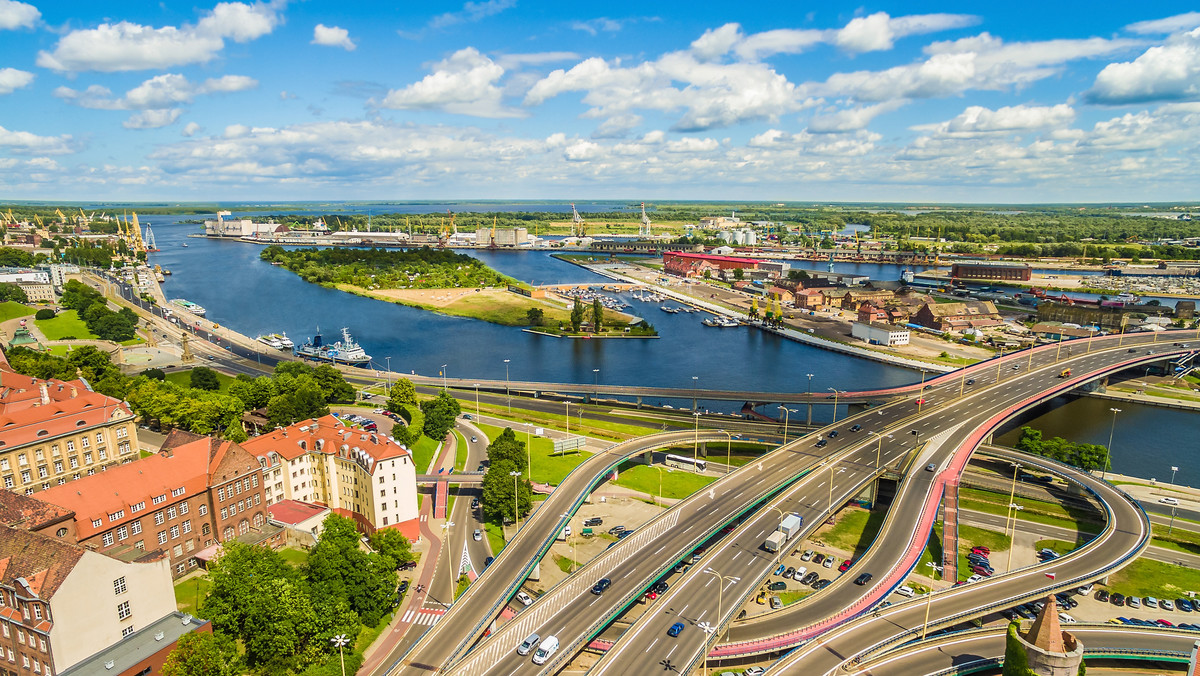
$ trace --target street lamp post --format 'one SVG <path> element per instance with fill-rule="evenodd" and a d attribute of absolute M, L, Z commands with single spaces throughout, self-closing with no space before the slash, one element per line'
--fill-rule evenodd
<path fill-rule="evenodd" d="M 600 369 L 596 368 L 592 370 L 594 377 L 594 398 L 598 398 L 598 376 Z"/>
<path fill-rule="evenodd" d="M 1111 447 L 1113 442 L 1113 438 L 1115 430 L 1115 425 L 1117 416 L 1122 410 L 1118 408 L 1111 408 L 1109 409 L 1113 414 L 1112 423 L 1110 427 L 1110 436 L 1108 445 L 1106 449 L 1106 457 L 1104 466 L 1102 470 L 1102 479 L 1106 480 L 1106 475 L 1107 471 L 1110 467 Z"/>
<path fill-rule="evenodd" d="M 808 403 L 807 414 L 807 426 L 811 428 L 812 422 L 812 411 L 813 407 L 811 399 L 812 389 L 812 379 L 815 374 L 808 373 L 806 375 L 808 379 L 808 383 L 807 394 L 809 395 L 810 399 Z"/>
<path fill-rule="evenodd" d="M 715 571 L 711 567 L 704 570 L 704 573 L 712 575 L 718 579 L 718 611 L 713 628 L 714 632 L 713 635 L 715 640 L 722 616 L 723 598 L 723 591 L 724 583 L 728 581 L 734 584 L 740 581 L 740 577 L 732 576 L 724 576 Z M 705 649 L 707 653 L 707 643 Z"/>
<path fill-rule="evenodd" d="M 663 466 L 651 465 L 659 472 L 659 480 L 658 503 L 661 507 L 663 503 L 663 496 L 662 498 L 663 490 Z M 673 469 L 669 467 L 665 470 L 669 473 L 673 472 Z"/>
<path fill-rule="evenodd" d="M 1174 485 L 1175 481 L 1175 475 L 1179 468 L 1176 466 L 1171 466 L 1172 475 L 1171 476 L 1171 484 Z"/>
<path fill-rule="evenodd" d="M 836 423 L 837 421 L 838 405 L 838 398 L 840 394 L 840 391 L 832 387 L 829 387 L 828 390 L 834 392 L 834 401 L 833 418 L 833 422 Z"/>
<path fill-rule="evenodd" d="M 996 383 L 998 384 L 1001 379 L 1001 367 L 1004 354 L 1004 348 L 1001 344 L 999 355 L 997 359 L 997 366 Z"/>
<path fill-rule="evenodd" d="M 922 629 L 921 640 L 926 638 L 929 620 L 930 611 L 933 593 L 932 582 L 927 597 L 925 617 Z M 941 567 L 936 565 L 931 562 L 927 562 L 927 565 L 933 568 L 937 571 L 942 571 Z"/>
<path fill-rule="evenodd" d="M 834 478 L 834 467 L 836 466 L 836 462 L 830 462 L 830 469 L 829 493 L 828 506 L 828 512 L 827 519 L 832 521 L 833 503 L 832 498 Z"/>
<path fill-rule="evenodd" d="M 503 361 L 505 365 L 506 373 L 506 400 L 508 413 L 511 414 L 511 401 L 510 386 L 509 369 L 510 359 L 504 359 Z"/>
<path fill-rule="evenodd" d="M 331 643 L 339 649 L 339 653 L 341 666 L 342 676 L 346 675 L 344 660 L 344 647 L 350 642 L 346 634 L 339 634 L 331 637 Z"/>
<path fill-rule="evenodd" d="M 390 356 L 386 356 L 385 359 L 387 371 L 387 392 L 390 398 L 391 377 L 390 360 Z"/>
<path fill-rule="evenodd" d="M 569 407 L 569 400 L 564 400 L 564 403 L 566 411 L 566 432 L 569 437 L 569 424 L 570 420 Z"/>
<path fill-rule="evenodd" d="M 884 434 L 882 431 L 877 433 L 878 437 L 877 458 L 877 469 L 881 468 L 881 463 L 882 441 Z M 886 435 L 889 439 L 894 439 L 893 435 L 890 434 Z"/>
<path fill-rule="evenodd" d="M 732 434 L 725 430 L 717 430 L 721 433 L 725 434 L 727 437 L 727 453 L 726 474 L 731 473 L 731 446 Z"/>
<path fill-rule="evenodd" d="M 692 376 L 693 384 L 693 402 L 692 411 L 696 412 L 697 408 L 698 390 L 698 376 Z"/>
<path fill-rule="evenodd" d="M 451 602 L 453 602 L 454 592 L 457 576 L 451 569 L 452 564 L 450 550 L 450 528 L 456 525 L 452 522 L 448 521 L 441 526 L 444 533 L 443 540 L 443 545 L 446 551 L 447 569 L 450 574 L 451 594 Z"/>
<path fill-rule="evenodd" d="M 517 480 L 522 474 L 518 471 L 513 471 L 508 474 L 513 477 L 514 483 L 514 518 L 515 530 L 519 532 L 519 516 Z"/>
<path fill-rule="evenodd" d="M 1176 506 L 1172 504 L 1172 510 L 1171 517 L 1168 530 L 1168 535 L 1170 535 L 1173 529 L 1173 523 L 1175 519 L 1176 513 Z"/>
<path fill-rule="evenodd" d="M 476 407 L 476 419 L 478 419 L 480 415 L 479 392 L 479 382 L 474 384 L 475 389 Z"/>
<path fill-rule="evenodd" d="M 693 416 L 695 420 L 694 452 L 694 461 L 698 470 L 698 424 L 700 416 L 699 412 L 693 410 Z"/>
<path fill-rule="evenodd" d="M 784 445 L 788 444 L 787 443 L 788 429 L 789 410 L 786 406 L 780 405 L 779 410 L 783 411 L 785 415 L 785 423 L 783 441 Z"/>
<path fill-rule="evenodd" d="M 448 391 L 446 380 L 446 374 L 447 364 L 443 364 L 441 367 L 441 373 L 443 381 L 443 390 L 444 392 Z"/>

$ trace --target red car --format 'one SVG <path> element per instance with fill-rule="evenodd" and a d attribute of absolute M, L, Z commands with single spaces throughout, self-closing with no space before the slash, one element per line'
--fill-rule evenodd
<path fill-rule="evenodd" d="M 985 577 L 991 577 L 993 573 L 987 569 L 981 566 L 972 566 L 971 570 L 973 573 L 981 575 Z"/>
<path fill-rule="evenodd" d="M 926 403 L 927 403 L 926 399 L 922 397 L 923 398 L 919 398 L 916 402 L 917 405 L 922 405 Z"/>
<path fill-rule="evenodd" d="M 989 547 L 983 546 L 974 546 L 971 551 L 974 553 L 980 554 L 986 557 L 990 556 L 991 551 Z"/>
<path fill-rule="evenodd" d="M 839 565 L 839 572 L 845 572 L 852 565 L 853 561 L 848 559 L 844 561 Z"/>

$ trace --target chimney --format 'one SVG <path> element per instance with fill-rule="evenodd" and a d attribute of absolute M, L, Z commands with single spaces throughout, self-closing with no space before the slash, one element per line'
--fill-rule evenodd
<path fill-rule="evenodd" d="M 47 385 L 44 381 L 39 383 L 40 397 L 41 404 L 44 405 L 48 404 L 50 401 L 48 389 Z"/>

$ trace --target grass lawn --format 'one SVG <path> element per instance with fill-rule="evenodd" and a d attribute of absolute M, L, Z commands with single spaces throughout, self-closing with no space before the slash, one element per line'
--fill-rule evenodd
<path fill-rule="evenodd" d="M 574 568 L 578 568 L 578 564 L 572 561 L 567 557 L 561 556 L 556 554 L 552 554 L 555 563 L 562 572 L 567 573 L 571 573 Z"/>
<path fill-rule="evenodd" d="M 853 552 L 854 557 L 860 556 L 874 540 L 880 529 L 886 516 L 884 512 L 874 512 L 857 508 L 850 508 L 837 515 L 837 523 L 827 532 L 822 537 L 822 541 L 836 548 Z"/>
<path fill-rule="evenodd" d="M 459 431 L 453 431 L 456 441 L 456 448 L 455 469 L 460 472 L 464 471 L 468 453 L 468 447 L 466 439 Z"/>
<path fill-rule="evenodd" d="M 783 591 L 775 593 L 780 599 L 783 605 L 786 606 L 801 600 L 812 594 L 812 591 Z"/>
<path fill-rule="evenodd" d="M 666 498 L 679 499 L 687 497 L 716 481 L 717 477 L 706 476 L 685 470 L 652 467 L 640 464 L 625 462 L 619 468 L 619 476 L 615 484 L 655 496 L 659 494 L 661 477 L 661 485 L 662 497 Z"/>
<path fill-rule="evenodd" d="M 136 336 L 132 339 L 124 341 L 121 341 L 117 344 L 124 346 L 133 346 L 143 344 L 146 342 L 143 338 Z"/>
<path fill-rule="evenodd" d="M 595 421 L 584 418 L 580 428 L 579 405 L 571 401 L 570 406 L 571 413 L 570 430 L 575 433 L 606 439 L 623 440 L 644 435 L 660 426 L 615 423 L 606 421 Z M 481 403 L 479 412 L 505 418 L 518 422 L 531 423 L 536 426 L 543 426 L 558 430 L 566 430 L 566 404 L 562 407 L 563 414 L 538 412 L 515 409 L 509 414 L 506 406 Z M 455 390 L 450 393 L 460 402 L 463 412 L 474 415 L 476 411 L 474 390 Z M 597 405 L 588 405 L 585 410 L 603 410 L 606 414 L 610 409 Z"/>
<path fill-rule="evenodd" d="M 462 595 L 472 583 L 467 575 L 461 575 L 458 580 L 456 590 L 454 595 L 456 599 Z"/>
<path fill-rule="evenodd" d="M 493 555 L 498 555 L 502 549 L 506 546 L 506 538 L 500 525 L 490 522 L 486 522 L 484 528 Z"/>
<path fill-rule="evenodd" d="M 389 625 L 394 614 L 394 610 L 384 615 L 379 622 L 376 627 L 372 628 L 364 625 L 360 625 L 360 631 L 354 644 L 356 652 L 361 655 L 380 635 Z"/>
<path fill-rule="evenodd" d="M 175 371 L 166 373 L 166 381 L 185 388 L 190 387 L 191 369 L 183 371 Z M 217 378 L 220 384 L 219 392 L 227 393 L 230 385 L 235 381 L 235 378 L 220 372 L 216 372 Z"/>
<path fill-rule="evenodd" d="M 72 346 L 68 345 L 53 345 L 48 348 L 49 354 L 60 357 L 66 357 L 69 353 Z"/>
<path fill-rule="evenodd" d="M 1018 512 L 1018 518 L 1028 521 L 1071 528 L 1096 529 L 1102 528 L 1102 516 L 1094 510 L 1086 510 L 1055 503 L 1024 498 L 1017 496 L 1013 501 L 1024 508 Z M 960 504 L 962 508 L 1000 515 L 1008 515 L 1008 495 L 975 489 L 962 488 L 960 492 Z"/>
<path fill-rule="evenodd" d="M 571 452 L 561 455 L 553 455 L 553 442 L 550 438 L 531 436 L 532 447 L 527 450 L 531 456 L 531 479 L 536 482 L 557 485 L 570 471 L 590 457 L 592 453 L 582 452 Z M 503 432 L 503 428 L 476 422 L 477 426 L 491 439 L 497 438 Z M 523 443 L 527 440 L 525 435 L 517 433 L 517 439 Z"/>
<path fill-rule="evenodd" d="M 1061 556 L 1069 553 L 1073 551 L 1083 543 L 1054 539 L 1042 539 L 1035 542 L 1034 546 L 1038 551 L 1044 548 L 1051 549 Z"/>
<path fill-rule="evenodd" d="M 289 547 L 279 550 L 280 555 L 293 567 L 299 567 L 307 562 L 308 552 L 295 548 Z"/>
<path fill-rule="evenodd" d="M 0 304 L 0 322 L 5 321 L 34 314 L 37 309 L 12 301 L 6 301 Z"/>
<path fill-rule="evenodd" d="M 420 440 L 409 449 L 412 453 L 417 473 L 422 474 L 426 472 L 431 462 L 438 447 L 438 443 L 428 437 L 422 436 Z"/>
<path fill-rule="evenodd" d="M 1184 566 L 1150 560 L 1145 558 L 1139 558 L 1110 577 L 1109 590 L 1135 596 L 1150 596 L 1173 599 L 1185 596 L 1186 591 L 1200 589 L 1200 571 Z"/>
<path fill-rule="evenodd" d="M 35 324 L 48 340 L 61 340 L 71 336 L 77 339 L 100 339 L 89 330 L 83 320 L 79 318 L 75 310 L 64 310 L 52 319 L 42 320 L 35 320 Z"/>
<path fill-rule="evenodd" d="M 212 585 L 205 574 L 175 583 L 174 590 L 177 606 L 180 612 L 199 616 L 197 600 L 203 599 Z"/>

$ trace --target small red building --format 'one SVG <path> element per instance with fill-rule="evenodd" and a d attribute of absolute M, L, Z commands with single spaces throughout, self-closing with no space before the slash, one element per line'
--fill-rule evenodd
<path fill-rule="evenodd" d="M 663 256 L 665 273 L 685 277 L 701 276 L 704 269 L 723 270 L 743 269 L 748 270 L 758 269 L 759 261 L 755 259 L 708 255 L 698 253 L 676 252 L 664 252 Z"/>

